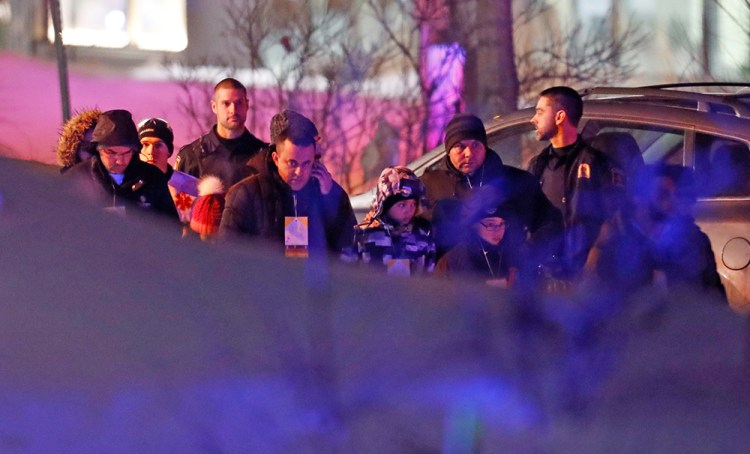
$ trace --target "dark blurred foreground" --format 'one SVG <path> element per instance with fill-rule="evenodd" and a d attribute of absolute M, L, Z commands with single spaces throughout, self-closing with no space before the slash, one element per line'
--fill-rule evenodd
<path fill-rule="evenodd" d="M 725 307 L 684 296 L 664 307 L 655 307 L 647 294 L 620 311 L 610 310 L 607 296 L 530 298 L 454 282 L 389 278 L 339 265 L 288 259 L 258 246 L 208 245 L 193 238 L 181 239 L 175 226 L 155 225 L 153 220 L 121 220 L 73 197 L 60 175 L 6 159 L 0 162 L 0 245 L 0 453 L 107 452 L 121 453 L 370 452 L 745 452 L 750 444 L 750 377 L 748 365 L 748 323 Z"/>

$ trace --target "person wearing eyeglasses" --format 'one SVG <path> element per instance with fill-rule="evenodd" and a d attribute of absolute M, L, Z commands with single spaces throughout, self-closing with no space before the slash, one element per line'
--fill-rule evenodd
<path fill-rule="evenodd" d="M 523 170 L 503 164 L 499 155 L 489 147 L 487 134 L 481 119 L 469 113 L 455 114 L 445 129 L 445 157 L 436 165 L 425 171 L 421 178 L 426 188 L 428 204 L 423 214 L 433 225 L 438 259 L 457 243 L 463 230 L 461 214 L 462 205 L 480 188 L 493 187 L 503 198 L 518 220 L 517 227 L 528 240 L 533 250 L 524 266 L 534 270 L 540 264 L 555 261 L 561 249 L 561 240 L 563 228 L 561 213 L 551 204 L 532 175 Z"/>
<path fill-rule="evenodd" d="M 292 257 L 307 257 L 309 252 L 326 250 L 338 254 L 345 248 L 351 246 L 353 239 L 353 230 L 356 220 L 347 194 L 332 178 L 320 159 L 318 131 L 312 121 L 295 111 L 285 110 L 272 118 L 270 128 L 272 144 L 267 155 L 266 164 L 260 173 L 246 178 L 229 188 L 220 225 L 220 234 L 224 237 L 260 237 L 284 244 L 285 255 Z"/>
<path fill-rule="evenodd" d="M 147 118 L 138 124 L 138 135 L 141 146 L 139 156 L 141 161 L 151 164 L 163 172 L 168 181 L 168 185 L 170 193 L 182 223 L 186 225 L 190 223 L 193 206 L 198 195 L 198 188 L 199 180 L 195 177 L 176 170 L 170 165 L 168 160 L 172 156 L 174 149 L 174 132 L 167 121 L 159 118 Z M 219 184 L 222 194 L 224 188 Z"/>
<path fill-rule="evenodd" d="M 134 208 L 161 213 L 177 219 L 177 213 L 168 189 L 166 177 L 159 169 L 133 157 L 140 151 L 140 144 L 136 127 L 130 112 L 126 110 L 111 110 L 99 114 L 91 139 L 96 145 L 96 150 L 93 156 L 75 165 L 66 173 L 83 185 L 86 194 L 92 195 L 104 205 L 107 210 L 127 214 Z"/>
<path fill-rule="evenodd" d="M 514 220 L 513 209 L 501 200 L 494 188 L 488 187 L 474 193 L 462 207 L 462 218 L 463 234 L 459 243 L 438 260 L 435 272 L 437 276 L 450 277 L 462 276 L 479 279 L 494 287 L 511 288 L 517 281 L 522 249 L 522 242 L 510 232 Z"/>

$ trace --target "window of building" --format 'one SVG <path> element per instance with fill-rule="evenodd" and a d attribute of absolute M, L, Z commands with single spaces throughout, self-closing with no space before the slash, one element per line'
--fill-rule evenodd
<path fill-rule="evenodd" d="M 176 52 L 184 50 L 187 46 L 186 11 L 186 0 L 60 0 L 63 26 L 63 41 L 65 45 L 116 48 L 132 47 L 137 49 Z M 48 36 L 51 41 L 55 40 L 51 20 L 48 27 Z"/>

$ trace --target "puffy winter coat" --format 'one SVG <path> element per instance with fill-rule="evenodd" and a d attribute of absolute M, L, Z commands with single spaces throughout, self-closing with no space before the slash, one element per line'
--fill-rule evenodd
<path fill-rule="evenodd" d="M 309 250 L 328 250 L 337 253 L 351 246 L 356 219 L 348 197 L 343 188 L 334 182 L 331 190 L 327 195 L 322 195 L 318 182 L 313 177 L 300 191 L 293 191 L 280 177 L 269 152 L 264 152 L 265 166 L 260 173 L 244 179 L 233 186 L 228 191 L 220 228 L 223 235 L 230 237 L 237 236 L 264 237 L 283 244 L 284 240 L 285 216 L 308 216 Z"/>

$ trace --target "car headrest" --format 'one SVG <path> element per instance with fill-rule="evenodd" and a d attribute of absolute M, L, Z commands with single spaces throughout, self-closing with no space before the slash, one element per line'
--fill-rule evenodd
<path fill-rule="evenodd" d="M 622 131 L 608 131 L 597 134 L 590 142 L 592 147 L 604 153 L 618 165 L 627 174 L 631 174 L 645 164 L 638 144 L 630 133 Z"/>

